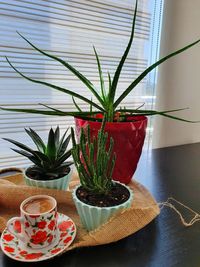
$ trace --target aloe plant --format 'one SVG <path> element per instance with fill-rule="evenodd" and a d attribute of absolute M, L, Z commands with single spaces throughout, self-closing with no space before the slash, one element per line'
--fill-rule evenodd
<path fill-rule="evenodd" d="M 115 163 L 116 157 L 114 152 L 113 154 L 113 147 L 114 143 L 112 138 L 110 138 L 109 146 L 108 150 L 106 146 L 108 139 L 108 133 L 104 132 L 105 122 L 105 116 L 100 129 L 98 133 L 97 137 L 91 138 L 90 133 L 90 125 L 85 129 L 81 128 L 80 142 L 77 144 L 75 137 L 73 128 L 71 128 L 72 142 L 73 143 L 72 154 L 74 161 L 75 165 L 77 169 L 82 187 L 88 191 L 97 194 L 107 194 L 111 190 L 112 186 L 112 175 Z"/>
<path fill-rule="evenodd" d="M 32 162 L 35 164 L 28 169 L 31 173 L 31 177 L 35 177 L 36 179 L 40 179 L 44 180 L 45 179 L 50 180 L 59 178 L 65 175 L 70 170 L 69 166 L 73 163 L 69 161 L 65 162 L 71 155 L 71 149 L 67 151 L 67 148 L 71 138 L 71 134 L 65 137 L 68 129 L 60 139 L 60 130 L 58 126 L 55 131 L 51 128 L 48 135 L 48 141 L 46 145 L 41 138 L 34 130 L 30 128 L 25 130 L 32 140 L 36 146 L 38 150 L 34 150 L 31 148 L 17 141 L 7 138 L 2 138 L 5 140 L 15 145 L 20 148 L 20 150 L 16 149 L 12 149 L 13 151 L 26 157 Z"/>
<path fill-rule="evenodd" d="M 179 54 L 200 42 L 200 39 L 168 55 L 162 58 L 150 66 L 137 77 L 124 91 L 116 100 L 116 92 L 119 79 L 121 72 L 131 47 L 134 38 L 136 17 L 137 15 L 137 10 L 138 0 L 136 0 L 135 10 L 134 13 L 130 38 L 127 46 L 118 65 L 113 77 L 108 73 L 108 77 L 109 85 L 106 89 L 100 61 L 97 51 L 94 46 L 94 51 L 97 63 L 100 80 L 100 91 L 97 90 L 91 81 L 89 81 L 86 77 L 67 62 L 60 58 L 46 52 L 36 46 L 27 39 L 22 34 L 18 33 L 30 46 L 43 55 L 60 63 L 75 75 L 91 92 L 97 101 L 97 103 L 83 96 L 68 89 L 46 82 L 31 78 L 19 71 L 10 61 L 6 56 L 6 60 L 15 71 L 24 78 L 34 83 L 38 83 L 72 96 L 74 103 L 78 110 L 78 111 L 65 112 L 45 105 L 43 105 L 49 109 L 47 110 L 21 109 L 9 108 L 0 108 L 3 110 L 47 115 L 66 116 L 77 116 L 91 120 L 100 120 L 95 118 L 95 114 L 100 113 L 107 115 L 107 121 L 111 122 L 116 121 L 118 117 L 120 121 L 125 120 L 127 116 L 131 116 L 144 115 L 148 116 L 159 115 L 178 120 L 189 122 L 194 122 L 177 117 L 169 114 L 171 112 L 183 110 L 181 109 L 161 111 L 151 110 L 143 110 L 139 108 L 133 109 L 120 108 L 119 106 L 124 99 L 147 75 L 149 73 L 158 66 L 170 58 Z M 90 108 L 86 112 L 81 110 L 77 104 L 75 99 L 79 99 L 89 104 Z"/>

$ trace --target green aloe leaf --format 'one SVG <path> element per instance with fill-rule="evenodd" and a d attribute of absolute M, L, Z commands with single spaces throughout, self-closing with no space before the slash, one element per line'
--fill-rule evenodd
<path fill-rule="evenodd" d="M 43 106 L 58 113 L 64 114 L 62 113 L 64 112 L 60 110 L 55 108 L 51 107 L 50 106 L 45 104 L 39 103 L 39 105 Z"/>
<path fill-rule="evenodd" d="M 42 84 L 49 87 L 59 91 L 63 92 L 67 94 L 78 98 L 90 104 L 91 104 L 98 109 L 102 111 L 104 111 L 104 109 L 95 103 L 90 101 L 90 100 L 72 91 L 55 85 L 45 82 L 39 80 L 33 79 L 27 76 L 22 73 L 11 63 L 7 57 L 6 58 L 6 59 L 9 64 L 19 75 L 28 80 L 34 83 Z"/>
<path fill-rule="evenodd" d="M 33 150 L 27 146 L 17 141 L 7 138 L 2 138 L 5 140 L 13 144 L 26 151 L 27 151 L 32 154 L 38 158 L 42 160 L 48 161 L 48 157 L 47 157 L 41 152 Z"/>
<path fill-rule="evenodd" d="M 102 97 L 105 103 L 106 100 L 105 95 L 106 95 L 105 91 L 105 87 L 103 75 L 101 65 L 99 58 L 99 57 L 96 50 L 94 46 L 93 47 L 95 54 L 97 62 L 99 75 L 100 80 L 101 90 Z"/>
<path fill-rule="evenodd" d="M 156 114 L 152 114 L 155 115 L 159 115 L 167 117 L 173 119 L 185 122 L 194 123 L 199 123 L 200 121 L 194 121 L 188 120 L 178 117 L 174 116 L 164 113 L 158 114 L 160 113 Z"/>
<path fill-rule="evenodd" d="M 60 151 L 62 147 L 65 137 L 69 129 L 68 127 L 67 129 L 62 136 L 59 142 L 58 150 L 57 151 L 57 155 L 59 156 L 60 155 Z"/>
<path fill-rule="evenodd" d="M 58 151 L 59 144 L 60 134 L 60 130 L 58 125 L 55 131 L 55 141 L 56 151 Z"/>
<path fill-rule="evenodd" d="M 114 102 L 110 100 L 110 97 L 112 93 L 112 81 L 110 73 L 108 71 L 108 79 L 109 85 L 108 89 L 109 87 L 108 92 L 107 99 L 108 97 L 107 102 L 112 103 Z"/>
<path fill-rule="evenodd" d="M 42 54 L 59 62 L 69 70 L 83 82 L 90 90 L 102 105 L 104 105 L 104 104 L 101 98 L 96 91 L 96 90 L 93 84 L 82 74 L 78 71 L 71 65 L 65 61 L 57 57 L 46 52 L 45 52 L 37 47 L 33 44 L 21 34 L 18 32 L 17 32 L 24 40 L 36 50 Z"/>
<path fill-rule="evenodd" d="M 45 152 L 46 147 L 40 136 L 32 129 L 30 127 L 28 131 L 28 129 L 25 129 L 26 132 L 31 138 L 37 147 L 39 151 L 44 152 Z"/>
<path fill-rule="evenodd" d="M 121 71 L 127 57 L 131 47 L 133 41 L 135 29 L 135 25 L 137 12 L 138 1 L 136 0 L 134 16 L 133 15 L 133 20 L 131 34 L 128 44 L 124 53 L 117 68 L 113 78 L 112 85 L 112 89 L 109 98 L 110 99 L 114 102 L 115 94 L 117 86 Z"/>
<path fill-rule="evenodd" d="M 39 114 L 44 115 L 61 116 L 66 116 L 83 117 L 87 117 L 89 115 L 94 115 L 96 114 L 103 113 L 98 111 L 90 112 L 78 112 L 70 111 L 72 112 L 54 111 L 37 110 L 31 109 L 22 109 L 8 108 L 4 108 L 0 107 L 1 110 L 7 111 L 20 112 L 26 113 Z M 96 119 L 92 118 L 90 119 L 94 119 L 94 120 Z M 49 106 L 44 105 L 47 107 Z"/>
<path fill-rule="evenodd" d="M 60 145 L 58 152 L 58 156 L 60 155 L 64 155 L 63 154 L 66 150 L 69 144 L 71 137 L 71 133 L 62 144 L 63 145 Z"/>
<path fill-rule="evenodd" d="M 76 146 L 76 141 L 74 131 L 74 130 L 71 126 L 71 135 L 73 148 L 77 147 Z"/>
<path fill-rule="evenodd" d="M 6 108 L 0 107 L 0 109 L 5 111 L 20 112 L 34 114 L 48 115 L 55 116 L 66 116 L 68 115 L 64 113 L 66 112 L 62 112 L 48 111 L 41 110 L 27 109 L 20 109 L 10 108 Z M 72 113 L 74 112 L 70 113 L 69 112 L 69 116 L 73 116 Z"/>
<path fill-rule="evenodd" d="M 13 150 L 13 151 L 22 155 L 26 157 L 33 157 L 33 158 L 35 157 L 31 154 L 23 150 L 19 150 L 12 148 L 10 149 Z"/>
<path fill-rule="evenodd" d="M 54 172 L 55 173 L 65 173 L 66 172 L 66 168 L 72 165 L 73 164 L 72 160 L 71 162 L 67 161 L 69 162 L 65 162 L 60 165 L 62 166 L 57 166 L 55 164 L 53 168 Z"/>
<path fill-rule="evenodd" d="M 159 60 L 155 63 L 153 64 L 149 67 L 143 72 L 138 77 L 134 82 L 130 84 L 128 88 L 122 93 L 120 97 L 116 100 L 114 104 L 114 108 L 116 108 L 121 102 L 135 87 L 145 76 L 159 65 L 167 60 L 172 57 L 176 55 L 181 53 L 186 50 L 200 42 L 200 39 L 188 45 L 183 48 L 176 51 L 166 56 Z"/>
<path fill-rule="evenodd" d="M 29 153 L 33 154 L 36 152 L 27 146 L 17 141 L 13 140 L 9 138 L 3 138 L 3 140 L 5 140 L 15 145 L 24 150 L 29 152 Z"/>
<path fill-rule="evenodd" d="M 55 114 L 52 115 L 64 116 L 68 116 L 81 117 L 84 119 L 93 120 L 97 120 L 97 119 L 92 117 L 92 115 L 94 115 L 102 113 L 103 112 L 97 111 L 93 111 L 92 109 L 92 105 L 90 105 L 90 111 L 79 111 L 77 112 L 73 111 L 65 112 L 51 107 L 43 104 L 43 106 L 44 106 L 55 111 Z"/>
<path fill-rule="evenodd" d="M 93 111 L 93 108 L 91 104 L 90 106 L 90 111 L 91 115 Z M 92 102 L 92 97 L 91 100 Z"/>
<path fill-rule="evenodd" d="M 46 149 L 46 153 L 45 153 L 48 157 L 50 160 L 54 160 L 56 156 L 56 151 L 57 153 L 56 149 L 55 140 L 55 134 L 52 128 L 51 128 L 49 132 L 48 141 Z"/>
<path fill-rule="evenodd" d="M 76 102 L 73 96 L 72 95 L 72 99 L 75 106 L 79 112 L 82 112 L 81 108 L 79 106 Z M 91 105 L 91 104 L 90 103 L 90 105 Z"/>
<path fill-rule="evenodd" d="M 181 121 L 186 122 L 192 123 L 196 123 L 200 122 L 200 121 L 194 121 L 188 120 L 175 116 L 169 115 L 168 113 L 184 110 L 187 108 L 185 108 L 183 109 L 170 110 L 164 111 L 147 110 L 136 110 L 126 109 L 126 112 L 128 112 L 132 115 L 135 116 L 133 115 L 137 115 L 150 116 L 159 115 L 171 118 L 172 119 Z M 121 110 L 119 109 L 118 112 L 123 111 Z M 124 108 L 123 110 L 124 113 Z M 126 116 L 128 115 L 123 115 Z"/>
<path fill-rule="evenodd" d="M 139 107 L 135 108 L 138 110 L 146 104 L 144 103 L 142 103 Z"/>
<path fill-rule="evenodd" d="M 61 157 L 56 161 L 57 165 L 60 165 L 61 164 L 67 159 L 71 156 L 71 150 L 68 150 L 65 154 L 64 153 L 62 157 Z"/>
<path fill-rule="evenodd" d="M 65 112 L 47 111 L 42 110 L 24 109 L 6 108 L 1 108 L 0 106 L 0 109 L 5 111 L 20 112 L 26 113 L 39 114 L 43 115 L 60 116 L 67 116 L 80 117 L 84 119 L 92 120 L 93 121 L 101 121 L 101 119 L 97 119 L 89 116 L 93 115 L 98 114 L 103 112 L 96 111 L 92 112 L 75 112 L 73 111 L 69 112 Z"/>
<path fill-rule="evenodd" d="M 48 156 L 43 153 L 39 151 L 34 151 L 34 155 L 35 155 L 44 163 L 48 166 L 48 164 L 49 166 L 51 162 L 50 161 L 48 157 Z"/>
<path fill-rule="evenodd" d="M 11 148 L 13 151 L 21 155 L 26 157 L 36 165 L 40 167 L 42 167 L 41 162 L 41 161 L 34 156 L 26 152 L 26 151 L 14 149 L 15 148 Z"/>
<path fill-rule="evenodd" d="M 159 112 L 162 113 L 167 113 L 181 111 L 188 109 L 189 108 L 182 108 L 170 110 L 161 111 L 151 110 L 146 110 L 148 109 L 143 110 L 136 108 L 138 109 L 120 109 L 116 110 L 116 112 L 120 112 L 124 111 L 122 112 L 135 113 L 140 113 L 138 114 L 143 113 L 141 114 L 146 113 L 152 113 L 150 112 L 155 113 Z"/>
<path fill-rule="evenodd" d="M 108 71 L 108 75 L 109 87 L 111 91 L 112 85 L 112 81 L 110 73 Z"/>

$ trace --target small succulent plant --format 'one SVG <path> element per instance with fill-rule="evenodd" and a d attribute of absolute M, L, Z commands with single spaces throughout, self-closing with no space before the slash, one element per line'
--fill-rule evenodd
<path fill-rule="evenodd" d="M 89 124 L 85 129 L 81 128 L 80 142 L 77 144 L 75 137 L 73 128 L 71 128 L 72 142 L 73 143 L 72 154 L 74 161 L 75 165 L 77 169 L 82 187 L 88 191 L 97 194 L 102 194 L 106 195 L 111 189 L 113 184 L 112 180 L 112 176 L 113 170 L 115 164 L 116 156 L 113 152 L 113 148 L 114 142 L 112 138 L 110 138 L 109 146 L 107 149 L 108 137 L 108 133 L 104 131 L 105 125 L 105 118 L 102 123 L 101 128 L 98 132 L 98 137 L 91 137 Z"/>
<path fill-rule="evenodd" d="M 66 161 L 71 155 L 71 149 L 67 150 L 68 145 L 71 137 L 71 133 L 66 137 L 67 130 L 60 139 L 60 130 L 58 126 L 55 131 L 51 128 L 48 135 L 48 141 L 46 145 L 41 138 L 34 130 L 30 128 L 25 130 L 37 147 L 38 150 L 34 150 L 31 148 L 21 143 L 11 139 L 7 138 L 2 138 L 7 141 L 13 144 L 20 148 L 22 150 L 12 149 L 12 150 L 26 157 L 35 164 L 27 169 L 27 174 L 31 176 L 30 178 L 41 180 L 48 180 L 57 179 L 68 173 L 70 169 L 69 167 L 73 162 Z"/>

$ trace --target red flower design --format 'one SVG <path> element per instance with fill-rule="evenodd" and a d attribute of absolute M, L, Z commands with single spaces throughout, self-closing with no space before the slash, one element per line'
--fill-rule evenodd
<path fill-rule="evenodd" d="M 43 229 L 46 227 L 47 222 L 45 221 L 41 221 L 37 223 L 38 228 Z"/>
<path fill-rule="evenodd" d="M 40 216 L 41 215 L 29 215 L 30 218 L 36 218 Z"/>
<path fill-rule="evenodd" d="M 61 249 L 62 248 L 57 248 L 53 250 L 52 249 L 51 253 L 54 254 L 60 251 Z"/>
<path fill-rule="evenodd" d="M 6 240 L 8 242 L 12 241 L 14 238 L 15 237 L 10 234 L 5 234 L 4 236 L 4 240 Z"/>
<path fill-rule="evenodd" d="M 10 253 L 14 252 L 14 248 L 7 246 L 6 247 L 5 245 L 4 250 Z"/>
<path fill-rule="evenodd" d="M 72 237 L 70 236 L 68 237 L 63 241 L 65 244 L 69 242 L 70 240 L 71 242 Z"/>
<path fill-rule="evenodd" d="M 55 220 L 53 220 L 49 223 L 48 228 L 51 230 L 53 230 L 55 226 Z"/>
<path fill-rule="evenodd" d="M 53 237 L 53 236 L 54 235 L 50 234 L 47 240 L 49 244 L 50 242 L 51 244 Z"/>
<path fill-rule="evenodd" d="M 28 252 L 24 250 L 19 253 L 22 257 L 23 256 L 27 254 L 27 253 Z"/>
<path fill-rule="evenodd" d="M 25 259 L 35 259 L 40 257 L 44 254 L 40 252 L 39 253 L 35 253 L 27 254 L 25 257 Z"/>
<path fill-rule="evenodd" d="M 48 232 L 44 231 L 39 230 L 39 231 L 35 233 L 36 234 L 31 236 L 31 240 L 33 244 L 39 244 L 45 242 L 47 239 L 47 233 Z"/>
<path fill-rule="evenodd" d="M 60 225 L 59 223 L 58 229 L 59 227 L 60 231 L 67 231 L 67 229 L 71 226 L 72 226 L 73 223 L 70 221 L 63 221 Z"/>
<path fill-rule="evenodd" d="M 28 222 L 25 222 L 25 226 L 27 229 L 30 225 Z"/>
<path fill-rule="evenodd" d="M 17 219 L 14 223 L 14 226 L 13 227 L 16 232 L 21 233 L 21 222 L 18 220 Z"/>
<path fill-rule="evenodd" d="M 61 233 L 60 237 L 62 238 L 63 237 L 67 235 L 67 232 L 62 232 L 64 233 Z"/>

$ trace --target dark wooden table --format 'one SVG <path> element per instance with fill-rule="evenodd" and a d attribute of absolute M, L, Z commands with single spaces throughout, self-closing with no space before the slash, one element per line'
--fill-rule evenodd
<path fill-rule="evenodd" d="M 175 212 L 165 207 L 157 218 L 144 228 L 133 235 L 118 242 L 112 244 L 89 248 L 78 249 L 67 253 L 53 260 L 39 263 L 27 264 L 13 261 L 0 252 L 0 266 L 9 267 L 13 266 L 18 267 L 18 266 L 67 267 L 160 267 L 200 267 L 200 222 L 189 228 L 183 226 Z M 200 143 L 197 144 L 187 145 L 153 150 L 148 153 L 144 152 L 139 164 L 135 177 L 149 189 L 158 202 L 165 201 L 169 196 L 173 196 L 178 200 L 188 205 L 200 213 Z"/>

